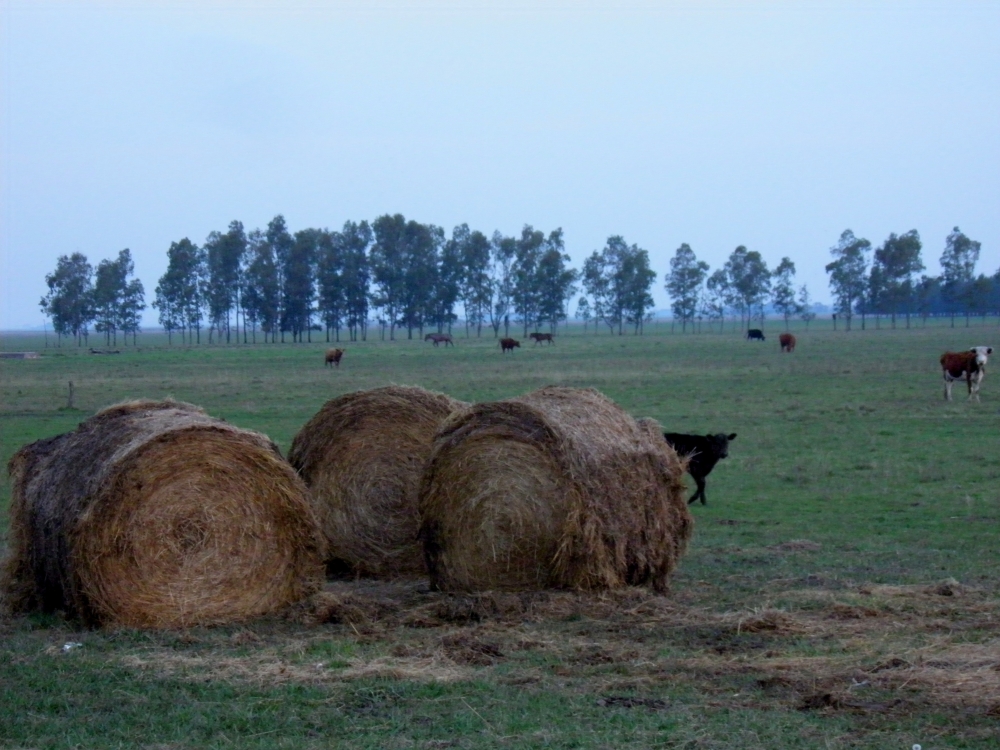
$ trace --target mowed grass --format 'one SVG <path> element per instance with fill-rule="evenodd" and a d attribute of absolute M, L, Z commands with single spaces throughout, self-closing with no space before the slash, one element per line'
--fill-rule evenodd
<path fill-rule="evenodd" d="M 660 325 L 638 338 L 576 333 L 502 355 L 493 337 L 467 340 L 459 330 L 454 349 L 413 340 L 348 342 L 340 370 L 322 367 L 325 344 L 187 347 L 150 335 L 118 355 L 94 356 L 73 347 L 46 350 L 40 337 L 5 337 L 4 350 L 42 350 L 41 360 L 0 360 L 0 446 L 4 463 L 25 442 L 69 430 L 97 409 L 123 399 L 171 397 L 196 403 L 232 423 L 265 432 L 286 452 L 293 436 L 327 399 L 349 391 L 392 383 L 417 385 L 470 401 L 506 398 L 548 384 L 598 388 L 635 416 L 652 416 L 673 432 L 738 432 L 730 453 L 708 479 L 708 506 L 696 506 L 696 536 L 665 598 L 641 590 L 594 597 L 557 593 L 455 597 L 428 592 L 422 583 L 332 582 L 323 602 L 280 618 L 184 632 L 81 631 L 55 617 L 0 619 L 0 745 L 15 747 L 553 747 L 828 748 L 855 747 L 997 747 L 1000 716 L 1000 543 L 1000 381 L 987 374 L 981 404 L 969 403 L 958 385 L 954 403 L 944 403 L 937 359 L 943 350 L 998 342 L 997 327 L 835 332 L 814 323 L 791 356 L 779 353 L 775 325 L 765 343 L 747 342 L 732 333 L 673 335 Z M 9 485 L 0 493 L 0 531 L 6 536 Z M 74 382 L 74 409 L 67 408 L 68 382 Z"/>

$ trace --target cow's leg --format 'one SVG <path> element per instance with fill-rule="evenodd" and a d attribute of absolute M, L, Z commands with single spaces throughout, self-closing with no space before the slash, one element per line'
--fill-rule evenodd
<path fill-rule="evenodd" d="M 705 486 L 705 479 L 702 477 L 694 477 L 697 486 L 697 490 L 690 500 L 688 504 L 692 504 L 700 498 L 701 504 L 706 505 Z"/>
<path fill-rule="evenodd" d="M 945 373 L 944 382 L 944 396 L 945 400 L 950 401 L 952 400 L 951 389 L 952 391 L 952 382 Z"/>
<path fill-rule="evenodd" d="M 974 395 L 976 402 L 981 403 L 979 395 L 979 391 L 982 372 L 977 372 L 976 375 L 970 377 L 969 384 L 969 398 L 971 401 Z"/>

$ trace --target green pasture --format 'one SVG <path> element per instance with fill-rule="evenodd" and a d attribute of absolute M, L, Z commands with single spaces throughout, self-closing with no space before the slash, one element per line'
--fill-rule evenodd
<path fill-rule="evenodd" d="M 1000 748 L 1000 377 L 986 375 L 980 403 L 968 403 L 961 383 L 951 404 L 943 400 L 938 358 L 944 350 L 1000 342 L 1000 329 L 990 326 L 834 331 L 819 322 L 799 330 L 795 354 L 779 353 L 776 323 L 764 343 L 746 341 L 734 333 L 673 334 L 661 323 L 639 336 L 568 332 L 553 346 L 531 344 L 503 355 L 492 337 L 466 339 L 459 329 L 454 347 L 435 347 L 397 332 L 397 341 L 340 342 L 346 353 L 339 369 L 323 367 L 325 343 L 188 347 L 151 333 L 114 355 L 96 356 L 72 345 L 46 348 L 42 336 L 6 335 L 0 350 L 41 352 L 40 360 L 0 360 L 0 458 L 4 463 L 24 443 L 72 429 L 95 410 L 124 399 L 171 397 L 201 405 L 213 416 L 266 433 L 286 452 L 294 434 L 328 399 L 353 390 L 395 384 L 419 385 L 469 402 L 506 398 L 549 384 L 597 388 L 634 415 L 655 417 L 670 432 L 737 432 L 730 454 L 707 479 L 708 506 L 695 506 L 696 534 L 665 598 L 641 591 L 611 607 L 606 597 L 576 597 L 565 607 L 547 599 L 531 610 L 433 618 L 419 627 L 398 612 L 316 625 L 280 618 L 187 632 L 81 631 L 55 616 L 0 619 L 0 747 L 600 748 L 633 747 L 736 748 Z M 388 598 L 401 608 L 444 607 L 450 600 L 413 585 L 402 594 L 359 581 L 351 596 Z M 0 489 L 0 539 L 6 538 L 9 485 Z M 67 641 L 84 644 L 64 653 Z"/>

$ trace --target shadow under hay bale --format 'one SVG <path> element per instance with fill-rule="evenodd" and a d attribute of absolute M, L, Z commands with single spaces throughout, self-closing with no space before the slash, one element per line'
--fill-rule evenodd
<path fill-rule="evenodd" d="M 269 613 L 310 595 L 322 585 L 324 543 L 302 483 L 268 438 L 209 417 L 198 407 L 178 402 L 134 401 L 107 408 L 81 424 L 76 431 L 24 446 L 7 465 L 12 481 L 10 555 L 3 570 L 2 585 L 12 612 L 62 610 L 87 624 L 161 628 L 224 623 Z"/>
<path fill-rule="evenodd" d="M 525 590 L 549 587 L 594 590 L 649 583 L 662 591 L 694 528 L 684 497 L 683 463 L 662 438 L 661 429 L 653 420 L 636 420 L 596 390 L 549 387 L 515 399 L 476 405 L 449 420 L 440 430 L 420 490 L 421 532 L 432 586 L 448 591 Z"/>
<path fill-rule="evenodd" d="M 328 543 L 328 572 L 380 577 L 426 573 L 422 550 L 418 540 L 417 492 L 424 465 L 430 453 L 435 431 L 450 415 L 468 406 L 460 401 L 416 387 L 390 386 L 346 394 L 327 402 L 293 439 L 288 460 L 304 479 Z"/>

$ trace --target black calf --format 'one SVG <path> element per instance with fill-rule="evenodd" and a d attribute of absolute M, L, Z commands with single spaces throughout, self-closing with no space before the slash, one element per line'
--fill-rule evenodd
<path fill-rule="evenodd" d="M 697 487 L 696 493 L 687 502 L 692 505 L 699 498 L 702 504 L 706 504 L 705 487 L 705 477 L 711 472 L 718 460 L 728 457 L 728 443 L 736 438 L 736 432 L 728 435 L 723 433 L 703 435 L 694 435 L 674 433 L 664 433 L 664 438 L 680 456 L 689 456 L 688 471 L 695 480 Z"/>
<path fill-rule="evenodd" d="M 760 329 L 748 329 L 746 336 L 747 340 L 755 340 L 766 341 L 763 331 Z"/>

